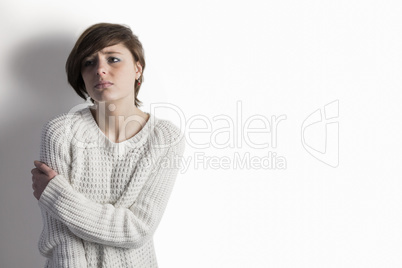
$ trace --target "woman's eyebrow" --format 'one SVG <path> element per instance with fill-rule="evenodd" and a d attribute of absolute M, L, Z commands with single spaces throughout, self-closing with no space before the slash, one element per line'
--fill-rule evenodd
<path fill-rule="evenodd" d="M 106 52 L 99 52 L 102 54 L 123 54 L 117 51 L 108 51 Z"/>
<path fill-rule="evenodd" d="M 113 54 L 117 54 L 124 55 L 120 52 L 116 51 L 108 51 L 104 52 L 100 51 L 101 54 L 106 55 Z M 95 56 L 97 54 L 95 53 L 93 54 L 88 56 L 83 59 L 89 59 Z"/>

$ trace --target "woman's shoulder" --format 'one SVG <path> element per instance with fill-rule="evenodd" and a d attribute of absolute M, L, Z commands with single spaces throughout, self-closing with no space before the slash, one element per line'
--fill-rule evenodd
<path fill-rule="evenodd" d="M 156 120 L 155 125 L 153 133 L 154 138 L 159 145 L 163 146 L 167 146 L 169 147 L 178 143 L 183 143 L 184 141 L 184 131 L 182 131 L 182 127 L 174 123 L 170 120 L 166 119 L 156 118 Z"/>
<path fill-rule="evenodd" d="M 69 134 L 77 123 L 78 122 L 82 120 L 82 113 L 86 108 L 79 108 L 77 109 L 71 109 L 70 111 L 66 112 L 60 113 L 51 117 L 46 122 L 43 126 L 42 129 L 42 135 L 59 135 L 68 136 L 65 134 Z"/>

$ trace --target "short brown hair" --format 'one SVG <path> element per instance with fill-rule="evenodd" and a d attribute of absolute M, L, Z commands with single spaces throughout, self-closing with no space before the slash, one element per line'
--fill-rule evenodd
<path fill-rule="evenodd" d="M 137 36 L 133 34 L 132 30 L 127 26 L 119 24 L 103 23 L 99 23 L 91 26 L 82 33 L 71 52 L 66 62 L 66 70 L 68 81 L 69 83 L 80 97 L 84 99 L 88 98 L 89 95 L 85 87 L 84 81 L 81 74 L 82 63 L 85 58 L 101 50 L 106 47 L 115 45 L 121 43 L 132 53 L 135 62 L 139 62 L 142 67 L 142 74 L 139 79 L 140 84 L 136 83 L 134 87 L 135 99 L 135 107 L 141 106 L 142 102 L 136 99 L 143 81 L 143 74 L 145 67 L 144 51 L 142 45 Z M 94 101 L 91 97 L 91 102 L 94 103 Z"/>

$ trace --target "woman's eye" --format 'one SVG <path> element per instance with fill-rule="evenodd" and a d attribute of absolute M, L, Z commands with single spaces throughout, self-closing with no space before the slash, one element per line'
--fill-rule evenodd
<path fill-rule="evenodd" d="M 86 60 L 84 63 L 84 65 L 85 67 L 90 66 L 94 64 L 94 61 L 92 60 Z"/>
<path fill-rule="evenodd" d="M 115 57 L 110 57 L 109 60 L 109 62 L 113 63 L 118 62 L 121 60 Z"/>

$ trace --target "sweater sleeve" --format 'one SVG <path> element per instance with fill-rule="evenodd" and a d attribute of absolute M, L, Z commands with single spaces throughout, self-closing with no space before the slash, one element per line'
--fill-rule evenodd
<path fill-rule="evenodd" d="M 72 233 L 64 223 L 54 218 L 46 211 L 41 207 L 43 227 L 41 235 L 37 245 L 41 255 L 50 259 L 53 266 L 58 267 L 86 267 L 87 265 L 82 239 Z M 58 121 L 56 120 L 52 120 L 43 126 L 42 131 L 40 151 L 40 161 L 46 164 L 60 174 L 68 172 L 65 165 L 64 166 L 65 161 L 59 161 L 60 159 L 53 154 L 49 152 L 49 148 L 47 145 L 51 143 L 51 140 L 57 140 L 60 136 L 49 135 L 54 127 L 57 127 Z"/>
<path fill-rule="evenodd" d="M 111 204 L 100 204 L 88 199 L 82 194 L 74 190 L 69 183 L 68 179 L 63 173 L 56 176 L 51 180 L 39 199 L 40 206 L 48 212 L 55 218 L 63 222 L 76 235 L 84 240 L 110 246 L 126 248 L 138 248 L 151 239 L 160 221 L 165 209 L 180 167 L 177 163 L 172 163 L 178 157 L 182 157 L 185 146 L 185 141 L 183 137 L 180 141 L 178 140 L 166 150 L 166 155 L 159 161 L 157 166 L 154 166 L 156 172 L 152 172 L 142 188 L 135 202 L 128 208 L 120 207 L 116 207 Z"/>

